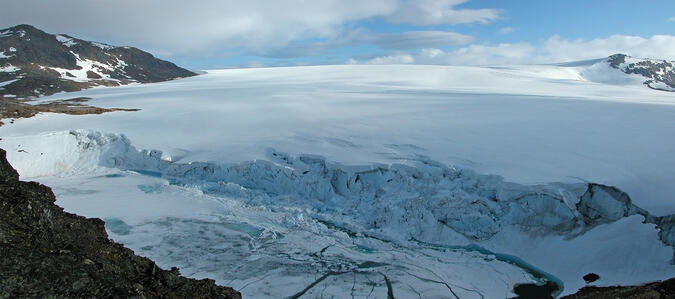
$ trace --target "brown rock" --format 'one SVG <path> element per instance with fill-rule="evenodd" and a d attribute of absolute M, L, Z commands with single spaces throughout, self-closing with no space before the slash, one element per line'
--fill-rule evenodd
<path fill-rule="evenodd" d="M 55 198 L 51 189 L 38 183 L 18 181 L 19 175 L 6 160 L 6 152 L 0 148 L 0 298 L 25 298 L 29 297 L 86 298 L 102 297 L 109 298 L 241 298 L 241 294 L 231 288 L 219 286 L 209 279 L 196 280 L 179 276 L 177 269 L 170 271 L 159 269 L 153 261 L 136 255 L 129 249 L 108 239 L 102 219 L 87 218 L 65 212 L 55 204 Z"/>

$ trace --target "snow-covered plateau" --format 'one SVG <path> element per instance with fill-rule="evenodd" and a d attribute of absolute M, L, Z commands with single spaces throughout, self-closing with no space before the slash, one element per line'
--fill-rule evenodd
<path fill-rule="evenodd" d="M 8 151 L 8 159 L 23 177 L 51 185 L 57 196 L 57 203 L 71 213 L 104 219 L 111 238 L 167 267 L 178 266 L 187 277 L 210 278 L 239 290 L 246 297 L 349 297 L 502 298 L 514 296 L 513 285 L 528 283 L 557 285 L 554 295 L 570 294 L 586 284 L 581 276 L 593 272 L 601 276 L 596 285 L 633 284 L 674 277 L 675 200 L 675 94 L 643 87 L 644 78 L 611 68 L 604 60 L 565 65 L 468 67 L 394 65 L 376 66 L 351 65 L 217 70 L 195 77 L 161 83 L 98 88 L 41 98 L 40 102 L 77 97 L 90 97 L 92 106 L 140 108 L 139 112 L 120 112 L 96 115 L 41 114 L 0 127 L 0 146 Z"/>

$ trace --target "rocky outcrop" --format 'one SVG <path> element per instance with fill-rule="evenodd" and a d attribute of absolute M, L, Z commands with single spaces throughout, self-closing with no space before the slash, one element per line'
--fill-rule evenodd
<path fill-rule="evenodd" d="M 588 286 L 580 289 L 577 293 L 563 297 L 565 299 L 608 299 L 623 298 L 648 299 L 675 298 L 675 278 L 664 281 L 656 282 L 638 286 L 616 286 L 604 287 Z"/>
<path fill-rule="evenodd" d="M 609 57 L 607 61 L 612 68 L 617 69 L 627 74 L 636 74 L 645 77 L 644 84 L 653 89 L 675 92 L 675 69 L 673 61 L 635 58 L 624 54 L 616 54 Z"/>
<path fill-rule="evenodd" d="M 210 279 L 197 280 L 180 277 L 177 267 L 167 271 L 159 268 L 153 261 L 136 255 L 130 250 L 110 240 L 107 235 L 102 220 L 83 217 L 65 212 L 55 204 L 55 198 L 50 188 L 35 182 L 19 182 L 19 176 L 6 159 L 6 152 L 0 149 L 0 298 L 50 297 L 85 298 L 97 297 L 132 298 L 162 297 L 179 298 L 195 297 L 200 298 L 241 298 L 240 294 L 231 288 L 218 286 Z"/>
<path fill-rule="evenodd" d="M 48 102 L 33 105 L 24 101 L 12 99 L 5 99 L 0 101 L 0 126 L 4 125 L 4 119 L 10 119 L 9 123 L 13 123 L 16 119 L 23 118 L 29 118 L 43 112 L 69 114 L 74 115 L 97 114 L 119 111 L 139 111 L 139 109 L 119 108 L 105 108 L 90 106 L 85 103 L 91 98 L 82 97 Z"/>
<path fill-rule="evenodd" d="M 157 82 L 192 76 L 196 74 L 166 61 L 155 58 L 151 54 L 132 47 L 119 47 L 82 40 L 65 35 L 55 35 L 46 33 L 30 25 L 19 25 L 5 29 L 0 29 L 0 97 L 11 98 L 23 98 L 54 94 L 63 91 L 75 91 L 95 86 L 114 86 L 136 82 L 144 83 Z"/>

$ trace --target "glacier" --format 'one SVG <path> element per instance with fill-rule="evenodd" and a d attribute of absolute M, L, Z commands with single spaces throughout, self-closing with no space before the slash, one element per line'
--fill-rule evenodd
<path fill-rule="evenodd" d="M 111 238 L 167 267 L 177 266 L 189 277 L 214 279 L 253 297 L 387 296 L 391 292 L 397 297 L 479 298 L 512 297 L 514 285 L 525 283 L 557 285 L 556 295 L 573 293 L 585 284 L 581 276 L 591 272 L 601 275 L 597 285 L 632 284 L 674 277 L 675 207 L 671 200 L 675 190 L 674 94 L 648 89 L 628 75 L 611 73 L 611 67 L 596 61 L 572 65 L 473 67 L 417 66 L 326 66 L 224 70 L 209 71 L 201 76 L 162 83 L 93 89 L 39 99 L 43 102 L 78 96 L 92 97 L 95 106 L 139 108 L 140 112 L 74 116 L 45 113 L 0 127 L 0 144 L 23 179 L 35 179 L 54 188 L 58 204 L 69 212 L 104 219 Z"/>
<path fill-rule="evenodd" d="M 137 150 L 124 135 L 84 130 L 2 139 L 2 145 L 11 148 L 61 148 L 48 154 L 30 151 L 12 152 L 9 158 L 22 173 L 37 176 L 54 187 L 59 203 L 71 211 L 104 218 L 113 238 L 167 266 L 178 264 L 189 277 L 210 277 L 255 297 L 262 296 L 273 281 L 290 297 L 304 290 L 315 297 L 320 289 L 322 295 L 367 294 L 381 287 L 380 293 L 396 290 L 397 295 L 434 297 L 447 296 L 449 292 L 459 298 L 508 297 L 512 287 L 520 283 L 554 282 L 560 286 L 559 292 L 580 287 L 580 268 L 599 273 L 605 281 L 613 283 L 626 281 L 623 272 L 629 271 L 643 279 L 659 279 L 674 274 L 675 268 L 668 262 L 673 258 L 672 216 L 658 217 L 633 204 L 627 194 L 615 188 L 591 183 L 527 185 L 506 182 L 500 177 L 445 165 L 424 157 L 410 158 L 402 164 L 349 166 L 332 163 L 317 155 L 292 156 L 268 148 L 267 159 L 227 164 L 211 162 L 174 162 L 159 150 Z M 614 246 L 613 254 L 630 255 L 629 262 L 617 260 L 589 263 L 584 253 L 564 252 L 563 248 L 578 248 L 590 245 Z M 624 229 L 580 242 L 581 238 L 626 226 L 642 235 L 639 239 Z M 545 246 L 550 243 L 564 243 L 561 247 L 531 256 L 531 247 Z M 566 267 L 538 268 L 553 259 L 565 260 Z M 331 278 L 331 283 L 315 289 L 308 286 Z M 496 285 L 484 285 L 495 279 L 503 282 Z M 157 202 L 148 204 L 148 197 L 154 197 Z M 129 202 L 120 202 L 120 197 L 127 197 Z M 208 207 L 192 206 L 197 202 Z"/>

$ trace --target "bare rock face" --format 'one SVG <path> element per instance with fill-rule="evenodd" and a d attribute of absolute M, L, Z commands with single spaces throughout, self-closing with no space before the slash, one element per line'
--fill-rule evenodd
<path fill-rule="evenodd" d="M 644 84 L 648 87 L 659 90 L 675 92 L 675 62 L 666 60 L 646 59 L 636 58 L 623 54 L 616 54 L 609 57 L 607 61 L 611 67 L 619 70 L 627 74 L 635 74 L 643 76 L 645 80 Z"/>
<path fill-rule="evenodd" d="M 675 298 L 675 278 L 664 281 L 656 282 L 638 286 L 618 286 L 602 287 L 588 286 L 581 289 L 576 293 L 568 296 L 562 297 L 566 299 L 605 299 L 624 298 L 647 299 L 656 299 Z"/>
<path fill-rule="evenodd" d="M 30 25 L 20 25 L 5 29 L 0 29 L 0 98 L 23 98 L 54 94 L 63 91 L 69 92 L 100 85 L 109 86 L 116 86 L 136 82 L 144 83 L 165 81 L 185 77 L 195 76 L 196 74 L 166 61 L 155 58 L 151 54 L 132 47 L 119 47 L 82 40 L 65 35 L 55 35 L 46 33 Z"/>
<path fill-rule="evenodd" d="M 175 298 L 241 298 L 241 294 L 231 288 L 219 286 L 209 279 L 195 280 L 180 276 L 177 267 L 168 271 L 160 269 L 152 260 L 135 255 L 133 251 L 108 239 L 102 219 L 87 218 L 65 212 L 55 204 L 55 196 L 50 188 L 35 182 L 19 182 L 19 176 L 6 159 L 6 152 L 0 148 L 0 298 L 50 297 L 83 298 L 101 297 L 128 298 L 166 297 Z"/>

